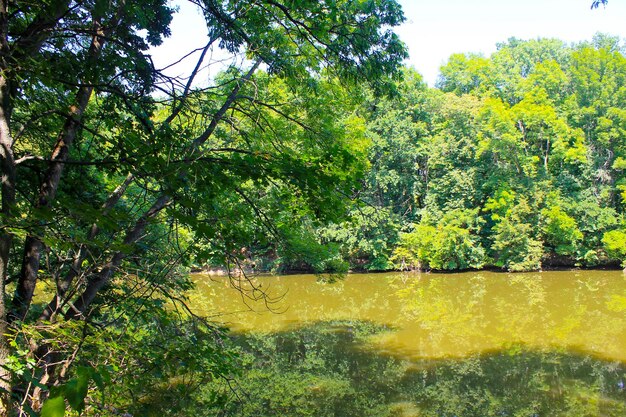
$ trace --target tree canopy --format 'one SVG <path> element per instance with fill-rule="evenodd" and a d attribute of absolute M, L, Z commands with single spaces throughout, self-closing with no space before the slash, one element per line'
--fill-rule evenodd
<path fill-rule="evenodd" d="M 396 1 L 262 1 L 253 3 L 193 1 L 205 18 L 209 35 L 193 73 L 184 80 L 169 78 L 154 67 L 147 52 L 166 38 L 174 11 L 165 0 L 97 1 L 54 0 L 22 3 L 0 2 L 0 161 L 2 181 L 2 218 L 0 242 L 1 297 L 0 317 L 1 414 L 38 412 L 51 387 L 56 387 L 41 411 L 43 415 L 61 415 L 66 404 L 81 412 L 90 380 L 100 386 L 105 371 L 96 367 L 98 340 L 128 334 L 116 326 L 120 317 L 134 318 L 135 330 L 162 327 L 169 314 L 155 314 L 153 320 L 143 315 L 190 286 L 180 268 L 209 257 L 236 258 L 242 242 L 256 234 L 258 242 L 284 241 L 287 248 L 303 230 L 302 219 L 313 222 L 339 212 L 341 195 L 348 193 L 366 165 L 356 146 L 363 138 L 362 120 L 351 115 L 354 104 L 345 89 L 350 87 L 357 98 L 360 83 L 369 81 L 376 92 L 389 91 L 407 51 L 391 29 L 403 21 L 402 11 Z M 228 67 L 208 85 L 198 89 L 192 81 L 203 66 L 212 64 L 211 51 L 218 47 L 229 54 L 245 56 L 239 67 Z M 334 102 L 342 117 L 330 117 Z"/>
<path fill-rule="evenodd" d="M 623 178 L 624 158 L 624 50 L 618 38 L 598 33 L 591 41 L 572 45 L 553 39 L 520 40 L 513 38 L 499 44 L 496 52 L 488 58 L 469 54 L 454 54 L 442 68 L 436 88 L 428 88 L 414 71 L 406 70 L 404 79 L 397 84 L 397 97 L 366 97 L 358 113 L 366 120 L 366 134 L 371 140 L 368 155 L 370 166 L 359 194 L 361 205 L 354 207 L 349 220 L 319 229 L 318 241 L 338 243 L 340 254 L 352 269 L 381 270 L 396 269 L 458 270 L 488 267 L 512 271 L 536 270 L 548 267 L 572 267 L 617 266 L 625 261 L 623 245 L 625 199 Z"/>

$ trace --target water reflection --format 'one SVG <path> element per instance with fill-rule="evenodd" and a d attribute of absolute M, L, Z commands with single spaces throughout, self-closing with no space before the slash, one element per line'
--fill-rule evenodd
<path fill-rule="evenodd" d="M 603 360 L 573 352 L 553 351 L 532 351 L 518 345 L 503 350 L 453 359 L 422 359 L 410 360 L 359 348 L 366 339 L 389 329 L 374 323 L 359 321 L 316 322 L 296 329 L 268 333 L 242 332 L 233 336 L 234 343 L 243 349 L 242 358 L 245 368 L 239 380 L 243 401 L 231 401 L 215 415 L 226 416 L 251 416 L 380 417 L 524 416 L 606 416 L 617 417 L 626 415 L 626 393 L 624 389 L 626 369 L 622 363 Z"/>
<path fill-rule="evenodd" d="M 353 275 L 333 285 L 320 284 L 311 276 L 263 277 L 252 283 L 269 297 L 260 299 L 258 290 L 250 298 L 232 289 L 226 280 L 197 276 L 198 290 L 191 301 L 194 307 L 233 329 L 231 340 L 240 352 L 239 396 L 218 410 L 207 409 L 207 415 L 234 416 L 398 417 L 507 416 L 626 416 L 626 280 L 621 272 L 558 272 L 512 275 L 488 273 L 458 274 L 411 274 Z M 234 388 L 216 383 L 207 387 L 207 393 L 229 396 Z"/>
<path fill-rule="evenodd" d="M 459 274 L 355 274 L 335 284 L 321 284 L 312 276 L 257 277 L 255 283 L 269 298 L 254 301 L 233 290 L 225 278 L 195 277 L 199 289 L 192 300 L 194 306 L 238 332 L 277 332 L 325 321 L 356 320 L 378 324 L 388 329 L 364 340 L 361 347 L 405 359 L 460 358 L 522 346 L 530 350 L 565 350 L 578 352 L 609 360 L 626 361 L 626 280 L 620 271 L 580 271 L 576 272 L 549 272 L 530 274 L 467 273 Z"/>

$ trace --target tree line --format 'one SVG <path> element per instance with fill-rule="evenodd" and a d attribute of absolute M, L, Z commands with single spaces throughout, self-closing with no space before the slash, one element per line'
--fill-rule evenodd
<path fill-rule="evenodd" d="M 397 83 L 394 98 L 366 96 L 355 113 L 364 120 L 367 140 L 367 168 L 348 220 L 312 229 L 319 242 L 334 246 L 327 256 L 345 269 L 366 270 L 410 269 L 459 270 L 490 267 L 510 271 L 527 271 L 550 267 L 584 267 L 617 266 L 626 260 L 626 225 L 624 215 L 626 200 L 626 122 L 625 55 L 620 39 L 599 33 L 591 41 L 570 45 L 555 39 L 519 40 L 514 38 L 500 44 L 489 58 L 472 54 L 454 54 L 443 67 L 435 88 L 427 87 L 418 73 L 406 68 L 403 80 Z M 310 267 L 323 269 L 324 263 L 309 263 Z M 298 267 L 287 259 L 284 265 Z"/>

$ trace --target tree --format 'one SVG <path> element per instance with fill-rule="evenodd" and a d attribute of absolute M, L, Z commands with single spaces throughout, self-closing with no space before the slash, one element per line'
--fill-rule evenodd
<path fill-rule="evenodd" d="M 618 229 L 616 230 L 612 230 L 604 234 L 603 238 L 602 240 L 608 253 L 611 258 L 616 259 L 621 261 L 622 265 L 626 267 L 626 232 L 622 229 Z"/>
<path fill-rule="evenodd" d="M 431 220 L 424 216 L 420 224 L 416 225 L 414 231 L 402 234 L 400 242 L 394 254 L 394 258 L 400 269 L 404 269 L 408 267 L 420 269 L 450 270 L 479 269 L 485 264 L 485 252 L 478 240 L 478 235 L 480 219 L 477 215 L 478 210 L 453 209 L 448 212 L 433 225 Z"/>
<path fill-rule="evenodd" d="M 19 4 L 3 1 L 0 5 L 0 164 L 2 171 L 2 234 L 0 238 L 1 294 L 7 293 L 6 281 L 15 282 L 15 293 L 8 307 L 0 300 L 1 415 L 8 415 L 11 404 L 38 409 L 46 391 L 39 386 L 32 392 L 6 366 L 11 350 L 7 334 L 14 345 L 25 328 L 53 323 L 70 328 L 75 320 L 98 320 L 98 307 L 116 289 L 116 276 L 130 278 L 128 267 L 143 279 L 143 284 L 166 296 L 171 288 L 184 288 L 172 267 L 194 252 L 199 260 L 207 257 L 193 240 L 209 242 L 227 258 L 233 255 L 237 241 L 228 241 L 241 218 L 252 218 L 278 238 L 281 234 L 256 197 L 264 187 L 291 198 L 290 208 L 301 204 L 306 215 L 320 218 L 337 207 L 336 187 L 341 187 L 359 161 L 350 153 L 351 139 L 342 125 L 325 116 L 338 82 L 353 85 L 369 79 L 377 92 L 385 91 L 406 53 L 403 45 L 389 29 L 404 20 L 396 1 L 261 1 L 245 7 L 236 2 L 193 1 L 206 18 L 210 37 L 186 83 L 167 77 L 155 69 L 145 51 L 168 34 L 172 11 L 164 0 L 120 1 L 86 1 L 58 0 Z M 66 357 L 51 342 L 58 335 L 52 326 L 39 338 L 24 340 L 43 371 L 33 371 L 40 384 L 55 385 L 64 379 L 75 355 Z M 193 79 L 217 46 L 231 54 L 246 56 L 239 68 L 230 67 L 206 89 L 194 88 Z M 43 280 L 52 284 L 54 296 L 42 310 L 33 303 L 34 288 Z M 180 238 L 186 232 L 194 237 Z"/>

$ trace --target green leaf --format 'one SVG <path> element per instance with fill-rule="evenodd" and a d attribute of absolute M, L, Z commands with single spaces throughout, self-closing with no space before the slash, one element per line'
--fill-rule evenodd
<path fill-rule="evenodd" d="M 109 4 L 108 0 L 96 0 L 93 11 L 94 17 L 100 18 L 104 16 L 109 6 Z"/>
<path fill-rule="evenodd" d="M 102 397 L 102 401 L 104 404 L 105 398 L 105 379 L 102 374 L 98 371 L 93 371 L 92 373 L 92 377 L 94 382 L 101 393 Z M 107 381 L 111 381 L 108 379 L 107 377 Z M 103 367 L 99 368 L 102 369 Z"/>
<path fill-rule="evenodd" d="M 65 417 L 65 402 L 62 396 L 57 397 L 52 397 L 47 399 L 44 403 L 41 412 L 40 417 Z"/>
<path fill-rule="evenodd" d="M 90 368 L 80 367 L 77 371 L 78 377 L 67 382 L 65 389 L 65 396 L 72 408 L 79 413 L 84 409 L 84 401 L 88 391 L 88 384 L 90 377 Z"/>

